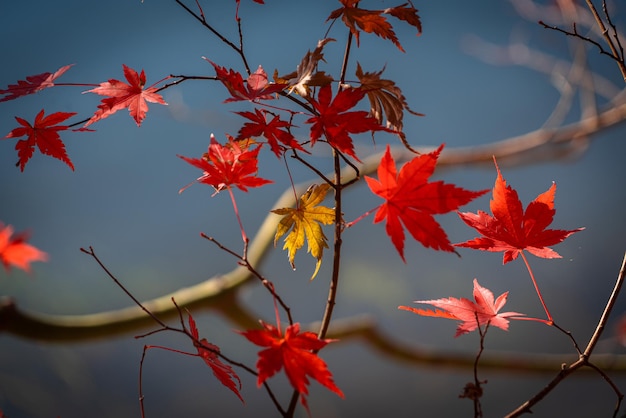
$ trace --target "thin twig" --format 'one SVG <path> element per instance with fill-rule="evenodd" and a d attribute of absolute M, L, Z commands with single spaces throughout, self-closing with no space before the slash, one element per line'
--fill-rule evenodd
<path fill-rule="evenodd" d="M 532 413 L 531 408 L 543 399 L 566 378 L 582 367 L 589 367 L 601 375 L 609 384 L 615 393 L 617 398 L 616 405 L 613 416 L 616 417 L 620 407 L 623 395 L 609 377 L 596 365 L 590 361 L 591 354 L 602 333 L 619 293 L 626 275 L 626 255 L 625 253 L 622 263 L 614 288 L 608 301 L 605 307 L 604 312 L 596 327 L 594 334 L 590 339 L 588 345 L 583 354 L 579 356 L 578 360 L 568 365 L 563 363 L 560 371 L 544 388 L 512 412 L 505 417 L 510 418 L 517 417 L 525 413 Z"/>

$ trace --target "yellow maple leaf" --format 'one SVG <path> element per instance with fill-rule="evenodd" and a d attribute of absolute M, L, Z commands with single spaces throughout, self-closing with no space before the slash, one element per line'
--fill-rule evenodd
<path fill-rule="evenodd" d="M 287 248 L 290 265 L 295 269 L 294 259 L 296 252 L 304 245 L 305 237 L 308 244 L 307 251 L 317 259 L 316 267 L 311 279 L 312 281 L 316 276 L 321 264 L 324 248 L 328 248 L 327 239 L 322 230 L 321 224 L 327 225 L 335 223 L 335 210 L 327 207 L 317 205 L 323 201 L 330 187 L 327 183 L 319 185 L 312 185 L 300 198 L 296 208 L 280 208 L 271 211 L 284 216 L 279 223 L 275 236 L 274 244 L 291 229 L 284 241 L 283 250 Z"/>

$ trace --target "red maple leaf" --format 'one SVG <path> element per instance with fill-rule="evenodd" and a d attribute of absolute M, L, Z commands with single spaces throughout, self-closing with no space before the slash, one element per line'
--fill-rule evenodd
<path fill-rule="evenodd" d="M 42 154 L 49 155 L 64 162 L 74 171 L 74 167 L 66 152 L 64 143 L 60 139 L 58 132 L 70 128 L 64 125 L 56 125 L 77 114 L 70 112 L 56 112 L 44 117 L 44 110 L 42 109 L 37 115 L 33 125 L 21 118 L 15 117 L 18 123 L 23 126 L 14 129 L 8 134 L 3 139 L 27 136 L 27 139 L 20 140 L 16 143 L 15 148 L 18 152 L 20 169 L 23 171 L 26 164 L 33 155 L 36 144 Z"/>
<path fill-rule="evenodd" d="M 273 94 L 277 93 L 283 90 L 287 87 L 287 83 L 268 83 L 268 79 L 267 75 L 261 66 L 252 74 L 248 78 L 245 84 L 241 74 L 231 69 L 229 70 L 214 63 L 206 58 L 203 58 L 213 65 L 216 71 L 217 78 L 221 81 L 228 90 L 232 97 L 225 100 L 225 103 L 230 102 L 246 100 L 254 101 L 274 99 Z"/>
<path fill-rule="evenodd" d="M 13 229 L 10 225 L 4 226 L 0 221 L 0 260 L 4 266 L 5 270 L 9 272 L 11 266 L 15 266 L 30 273 L 30 263 L 36 261 L 48 261 L 48 254 L 25 242 L 28 238 L 28 234 L 24 233 L 16 234 L 12 239 Z"/>
<path fill-rule="evenodd" d="M 364 98 L 366 92 L 359 88 L 350 88 L 339 91 L 331 103 L 332 91 L 330 85 L 325 85 L 318 92 L 318 100 L 309 99 L 318 114 L 308 119 L 305 123 L 312 124 L 310 134 L 311 146 L 324 135 L 329 144 L 333 147 L 359 161 L 355 153 L 352 140 L 348 134 L 379 131 L 394 132 L 383 126 L 373 117 L 369 115 L 367 111 L 348 111 Z"/>
<path fill-rule="evenodd" d="M 148 110 L 148 106 L 146 102 L 156 103 L 167 105 L 162 96 L 156 92 L 157 88 L 153 86 L 144 89 L 146 78 L 144 70 L 139 74 L 133 69 L 123 64 L 123 71 L 128 84 L 115 79 L 111 79 L 106 82 L 101 83 L 99 87 L 83 92 L 84 93 L 93 93 L 109 97 L 102 99 L 99 108 L 89 120 L 85 123 L 84 128 L 100 120 L 108 117 L 120 110 L 127 108 L 138 126 L 140 126 Z"/>
<path fill-rule="evenodd" d="M 266 348 L 258 353 L 259 357 L 256 365 L 258 372 L 257 386 L 262 385 L 265 380 L 271 377 L 284 367 L 286 375 L 292 387 L 301 394 L 301 402 L 306 407 L 306 396 L 308 392 L 309 376 L 333 392 L 343 398 L 344 394 L 334 383 L 332 375 L 328 369 L 326 363 L 315 353 L 334 340 L 320 339 L 312 332 L 300 332 L 300 324 L 296 323 L 287 327 L 284 337 L 278 328 L 260 321 L 264 330 L 248 330 L 240 333 L 254 344 Z"/>
<path fill-rule="evenodd" d="M 502 293 L 494 302 L 494 295 L 490 290 L 479 285 L 476 278 L 474 281 L 474 290 L 473 292 L 475 303 L 465 298 L 444 298 L 433 300 L 426 300 L 416 301 L 414 303 L 429 304 L 441 309 L 434 310 L 424 309 L 418 309 L 406 306 L 398 306 L 399 309 L 406 310 L 424 316 L 439 317 L 463 321 L 458 327 L 455 337 L 472 331 L 483 325 L 491 325 L 507 331 L 509 323 L 508 318 L 515 319 L 522 319 L 523 314 L 515 312 L 506 312 L 498 313 L 506 303 L 508 292 Z"/>
<path fill-rule="evenodd" d="M 288 148 L 303 150 L 303 148 L 289 131 L 284 129 L 291 127 L 290 123 L 281 120 L 278 115 L 274 116 L 268 124 L 266 117 L 266 113 L 255 108 L 255 113 L 249 112 L 235 112 L 253 122 L 244 123 L 238 134 L 238 139 L 243 139 L 251 137 L 257 137 L 261 136 L 265 137 L 270 145 L 271 150 L 279 157 L 284 153 L 284 148 L 278 143 L 280 142 Z"/>
<path fill-rule="evenodd" d="M 476 229 L 482 236 L 462 243 L 454 244 L 455 246 L 472 248 L 485 251 L 498 252 L 503 251 L 503 265 L 517 258 L 524 249 L 536 256 L 544 258 L 561 258 L 559 254 L 548 247 L 559 243 L 569 236 L 584 229 L 580 228 L 572 230 L 560 230 L 546 229 L 552 222 L 555 214 L 554 199 L 556 188 L 555 183 L 545 192 L 537 196 L 527 207 L 524 211 L 516 191 L 506 184 L 494 159 L 498 173 L 493 190 L 493 199 L 489 202 L 493 217 L 482 211 L 475 213 L 458 213 L 462 220 L 468 225 Z"/>
<path fill-rule="evenodd" d="M 463 189 L 451 184 L 446 184 L 442 181 L 428 182 L 428 178 L 433 174 L 437 160 L 442 149 L 443 145 L 433 152 L 417 156 L 403 166 L 398 174 L 388 145 L 378 168 L 378 180 L 367 176 L 364 178 L 372 191 L 386 201 L 379 206 L 374 219 L 374 224 L 386 219 L 386 231 L 400 255 L 405 263 L 404 252 L 404 236 L 403 225 L 415 239 L 427 247 L 450 252 L 455 251 L 446 234 L 432 215 L 446 213 L 456 209 L 487 192 L 488 190 L 474 192 Z"/>
<path fill-rule="evenodd" d="M 18 80 L 16 84 L 12 84 L 8 85 L 7 89 L 0 89 L 0 95 L 7 95 L 4 97 L 0 98 L 0 102 L 12 100 L 22 96 L 35 93 L 47 88 L 55 86 L 54 81 L 69 69 L 73 64 L 62 67 L 54 73 L 47 72 L 40 74 L 26 77 L 26 80 Z"/>
<path fill-rule="evenodd" d="M 178 155 L 180 158 L 203 171 L 203 175 L 195 181 L 213 186 L 217 192 L 234 185 L 246 193 L 248 187 L 259 187 L 272 182 L 257 176 L 258 155 L 261 145 L 250 151 L 250 143 L 242 141 L 238 142 L 228 135 L 229 142 L 225 145 L 220 145 L 212 134 L 211 142 L 206 153 L 200 158 L 190 158 Z M 183 191 L 193 183 L 180 189 L 179 193 Z"/>
<path fill-rule="evenodd" d="M 391 40 L 397 48 L 404 52 L 404 51 L 391 25 L 383 15 L 388 14 L 406 22 L 418 29 L 418 36 L 422 32 L 421 22 L 416 9 L 406 3 L 395 7 L 382 10 L 370 10 L 362 9 L 357 7 L 360 0 L 339 0 L 344 6 L 332 11 L 326 21 L 336 19 L 341 16 L 342 20 L 350 30 L 355 37 L 358 47 L 359 43 L 359 29 L 369 33 L 373 33 L 382 38 Z"/>
<path fill-rule="evenodd" d="M 219 347 L 208 342 L 206 338 L 200 340 L 195 321 L 190 313 L 188 319 L 191 334 L 194 340 L 193 342 L 198 352 L 198 356 L 200 356 L 211 369 L 215 377 L 226 387 L 236 394 L 243 403 L 244 401 L 240 393 L 241 387 L 241 383 L 240 379 L 234 370 L 228 365 L 222 362 L 218 356 L 220 352 Z"/>

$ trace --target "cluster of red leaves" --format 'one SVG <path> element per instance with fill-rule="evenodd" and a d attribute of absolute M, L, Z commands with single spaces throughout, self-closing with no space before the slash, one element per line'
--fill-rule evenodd
<path fill-rule="evenodd" d="M 405 237 L 403 226 L 408 230 L 412 237 L 426 247 L 444 251 L 452 252 L 454 249 L 445 232 L 432 215 L 446 213 L 454 210 L 489 191 L 469 191 L 441 181 L 428 182 L 429 177 L 433 174 L 439 156 L 444 146 L 442 144 L 438 149 L 430 153 L 417 156 L 403 166 L 398 173 L 388 145 L 378 167 L 378 180 L 367 176 L 364 178 L 372 191 L 386 201 L 378 207 L 374 220 L 374 224 L 386 219 L 386 231 L 401 257 L 406 262 L 404 255 L 404 241 Z"/>
<path fill-rule="evenodd" d="M 482 236 L 465 242 L 452 245 L 486 251 L 503 252 L 503 265 L 515 259 L 525 250 L 536 256 L 544 258 L 560 258 L 560 255 L 548 247 L 559 243 L 571 235 L 584 229 L 580 228 L 572 230 L 558 230 L 546 229 L 552 222 L 555 214 L 554 201 L 556 187 L 554 183 L 547 191 L 537 196 L 524 211 L 517 193 L 512 187 L 507 185 L 494 158 L 497 174 L 490 205 L 493 216 L 481 211 L 475 213 L 458 213 L 462 220 L 468 225 L 476 229 Z M 546 321 L 529 318 L 521 318 L 522 314 L 514 312 L 498 313 L 506 302 L 508 292 L 501 295 L 495 300 L 491 291 L 480 286 L 474 278 L 474 302 L 461 298 L 445 298 L 434 300 L 420 300 L 415 303 L 431 304 L 439 309 L 433 311 L 402 306 L 398 307 L 421 315 L 461 320 L 456 336 L 472 331 L 483 325 L 493 325 L 504 330 L 508 330 L 508 318 L 536 320 L 542 322 Z M 551 324 L 552 320 L 531 272 L 531 278 L 548 316 L 547 323 Z"/>
<path fill-rule="evenodd" d="M 157 88 L 153 86 L 144 89 L 146 79 L 144 70 L 139 73 L 123 64 L 124 75 L 129 84 L 114 79 L 101 83 L 99 87 L 85 91 L 105 96 L 95 113 L 78 131 L 89 131 L 88 126 L 115 113 L 120 110 L 127 108 L 139 127 L 148 110 L 147 102 L 167 104 L 157 92 Z M 37 115 L 33 125 L 21 117 L 16 117 L 17 122 L 22 126 L 14 129 L 2 139 L 28 137 L 17 142 L 15 148 L 18 152 L 19 159 L 18 163 L 22 172 L 34 152 L 36 145 L 42 154 L 48 155 L 63 161 L 74 171 L 74 166 L 67 154 L 64 144 L 57 133 L 71 127 L 58 124 L 77 114 L 70 112 L 54 112 L 45 117 L 43 108 Z M 32 94 L 55 85 L 54 81 L 69 69 L 72 65 L 66 65 L 54 73 L 45 73 L 26 77 L 26 81 L 20 79 L 17 84 L 9 85 L 7 89 L 0 90 L 0 94 L 6 94 L 0 101 L 12 100 L 25 95 Z"/>
<path fill-rule="evenodd" d="M 463 321 L 457 328 L 455 337 L 473 331 L 479 327 L 485 325 L 491 325 L 500 328 L 504 330 L 508 330 L 509 319 L 518 319 L 525 315 L 515 312 L 506 312 L 498 313 L 506 303 L 508 292 L 502 293 L 494 302 L 494 295 L 490 290 L 479 285 L 478 281 L 474 279 L 474 288 L 473 293 L 475 302 L 469 300 L 465 298 L 456 298 L 452 297 L 433 300 L 425 300 L 415 301 L 415 303 L 426 304 L 432 305 L 440 309 L 433 310 L 425 309 L 419 309 L 406 306 L 398 306 L 399 309 L 406 310 L 424 316 L 440 317 L 450 319 Z"/>
<path fill-rule="evenodd" d="M 485 251 L 498 252 L 504 252 L 503 259 L 503 265 L 517 258 L 520 253 L 525 250 L 538 257 L 547 258 L 560 258 L 560 254 L 548 247 L 559 243 L 571 235 L 584 229 L 580 228 L 572 230 L 560 230 L 546 229 L 552 222 L 556 211 L 554 207 L 554 199 L 556 188 L 555 183 L 545 192 L 537 196 L 527 207 L 525 211 L 516 191 L 506 184 L 494 158 L 497 174 L 490 206 L 493 216 L 481 211 L 475 213 L 458 213 L 462 220 L 471 227 L 476 229 L 482 236 L 454 245 L 460 247 L 466 247 Z"/>
<path fill-rule="evenodd" d="M 336 385 L 326 363 L 315 353 L 334 340 L 320 339 L 312 332 L 300 332 L 300 324 L 296 323 L 287 327 L 283 336 L 279 328 L 261 321 L 262 330 L 248 330 L 240 333 L 254 344 L 266 348 L 258 353 L 259 358 L 256 365 L 258 372 L 257 386 L 262 385 L 265 380 L 273 376 L 284 367 L 286 375 L 292 387 L 300 393 L 302 404 L 308 409 L 306 398 L 308 392 L 309 376 L 333 392 L 343 398 L 344 394 Z"/>
<path fill-rule="evenodd" d="M 30 273 L 30 263 L 37 261 L 48 261 L 48 256 L 46 253 L 27 243 L 28 233 L 20 233 L 12 237 L 13 233 L 13 229 L 10 225 L 4 226 L 0 221 L 0 260 L 8 273 L 12 265 L 25 271 Z"/>
<path fill-rule="evenodd" d="M 251 187 L 259 187 L 272 182 L 257 176 L 258 154 L 261 149 L 260 145 L 251 150 L 252 141 L 237 141 L 229 136 L 227 145 L 220 145 L 212 134 L 207 152 L 200 158 L 178 157 L 203 171 L 203 175 L 195 181 L 213 186 L 217 193 L 226 188 L 234 186 L 245 192 Z M 179 193 L 183 191 L 193 183 L 180 189 Z"/>

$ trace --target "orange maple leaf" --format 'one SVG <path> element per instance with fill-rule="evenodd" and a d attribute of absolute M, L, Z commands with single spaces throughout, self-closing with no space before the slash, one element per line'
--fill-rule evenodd
<path fill-rule="evenodd" d="M 123 64 L 124 75 L 129 84 L 115 79 L 111 79 L 106 82 L 101 83 L 99 87 L 83 92 L 84 93 L 93 93 L 109 97 L 103 99 L 96 112 L 84 125 L 83 129 L 95 122 L 108 117 L 120 110 L 127 108 L 138 126 L 140 126 L 148 110 L 147 102 L 168 105 L 160 94 L 156 93 L 157 89 L 154 85 L 144 89 L 146 77 L 143 69 L 139 75 L 134 69 L 130 68 Z"/>
<path fill-rule="evenodd" d="M 320 87 L 328 84 L 332 82 L 334 78 L 323 71 L 317 70 L 319 62 L 324 60 L 322 50 L 327 43 L 335 40 L 331 38 L 325 38 L 317 42 L 317 46 L 312 53 L 309 49 L 303 58 L 295 71 L 286 75 L 279 77 L 276 69 L 274 73 L 274 80 L 278 83 L 288 83 L 288 93 L 295 91 L 303 97 L 308 97 L 310 92 L 310 87 Z"/>
<path fill-rule="evenodd" d="M 434 310 L 424 309 L 418 309 L 406 306 L 399 306 L 398 309 L 405 310 L 424 316 L 439 317 L 463 321 L 458 327 L 455 337 L 472 331 L 483 325 L 492 325 L 507 331 L 509 323 L 508 319 L 527 319 L 525 318 L 519 318 L 525 315 L 515 312 L 506 312 L 498 313 L 506 303 L 508 292 L 502 293 L 494 302 L 494 295 L 490 290 L 479 285 L 477 279 L 474 279 L 474 291 L 473 291 L 475 303 L 465 298 L 456 298 L 452 297 L 433 300 L 424 300 L 416 301 L 414 303 L 429 304 L 441 309 Z"/>
<path fill-rule="evenodd" d="M 489 202 L 493 217 L 482 211 L 475 213 L 458 213 L 462 220 L 468 225 L 476 229 L 482 236 L 454 245 L 460 247 L 464 247 L 493 252 L 504 252 L 503 259 L 503 265 L 515 259 L 524 250 L 541 258 L 561 258 L 560 254 L 548 247 L 559 243 L 571 235 L 584 229 L 580 228 L 572 230 L 560 230 L 546 229 L 552 222 L 556 211 L 554 207 L 554 199 L 556 188 L 555 183 L 545 192 L 537 196 L 527 207 L 524 211 L 517 193 L 511 186 L 507 186 L 494 158 L 497 171 L 497 176 L 493 190 L 493 199 Z"/>
<path fill-rule="evenodd" d="M 391 25 L 383 15 L 387 14 L 404 21 L 413 26 L 418 30 L 418 36 L 422 31 L 421 22 L 416 10 L 412 5 L 407 7 L 407 3 L 394 7 L 381 10 L 368 10 L 357 7 L 360 0 L 339 0 L 343 5 L 343 7 L 332 11 L 327 20 L 332 20 L 341 17 L 343 21 L 355 37 L 358 47 L 359 45 L 359 29 L 369 33 L 373 33 L 382 38 L 391 40 L 398 49 L 405 52 L 398 39 Z"/>
<path fill-rule="evenodd" d="M 4 266 L 5 270 L 9 273 L 11 265 L 30 273 L 30 263 L 36 261 L 48 261 L 48 255 L 44 252 L 31 245 L 26 243 L 28 236 L 26 233 L 20 233 L 11 238 L 14 229 L 9 225 L 5 226 L 0 222 L 0 260 Z"/>

